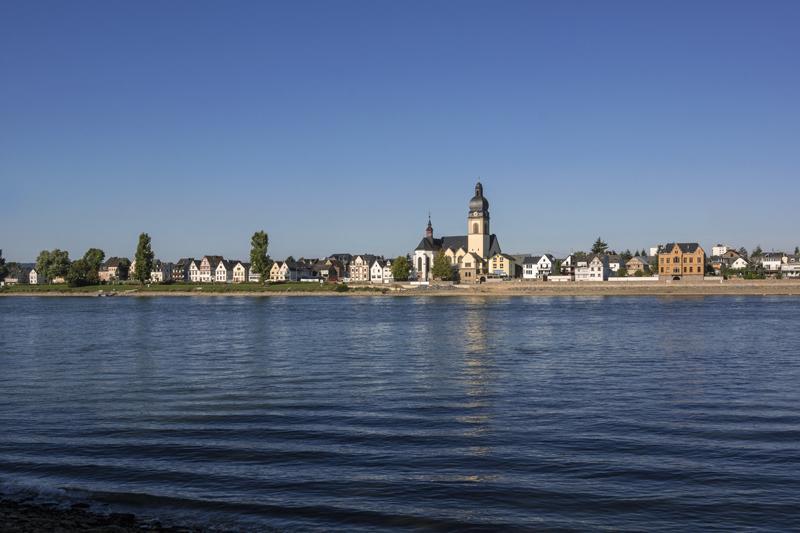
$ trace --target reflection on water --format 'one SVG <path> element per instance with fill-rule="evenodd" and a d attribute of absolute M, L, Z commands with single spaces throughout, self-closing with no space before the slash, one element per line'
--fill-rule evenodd
<path fill-rule="evenodd" d="M 349 530 L 386 528 L 450 530 L 549 529 L 722 529 L 794 530 L 800 521 L 800 463 L 798 459 L 800 382 L 800 329 L 796 325 L 800 300 L 775 298 L 342 298 L 0 299 L 0 485 L 2 492 L 23 486 L 65 489 L 66 498 L 84 496 L 113 508 L 233 529 Z"/>

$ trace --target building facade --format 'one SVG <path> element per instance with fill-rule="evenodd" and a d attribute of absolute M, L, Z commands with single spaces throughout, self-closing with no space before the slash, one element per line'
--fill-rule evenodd
<path fill-rule="evenodd" d="M 697 243 L 669 243 L 663 246 L 658 256 L 658 274 L 660 280 L 678 280 L 687 278 L 694 279 L 703 279 L 705 272 L 705 253 L 702 247 Z"/>

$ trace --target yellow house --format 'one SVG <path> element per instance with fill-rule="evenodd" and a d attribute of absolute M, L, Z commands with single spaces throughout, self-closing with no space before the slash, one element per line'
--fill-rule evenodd
<path fill-rule="evenodd" d="M 517 271 L 517 262 L 513 256 L 501 253 L 495 253 L 489 260 L 489 270 L 490 274 L 497 276 L 513 278 L 516 277 Z"/>
<path fill-rule="evenodd" d="M 698 243 L 669 243 L 660 250 L 658 259 L 659 271 L 659 279 L 676 280 L 686 278 L 702 280 L 705 272 L 705 253 Z"/>

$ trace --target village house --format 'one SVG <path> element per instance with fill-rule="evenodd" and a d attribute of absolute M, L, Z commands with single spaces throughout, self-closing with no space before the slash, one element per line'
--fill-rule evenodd
<path fill-rule="evenodd" d="M 370 279 L 371 283 L 378 283 L 376 284 L 384 283 L 384 269 L 385 261 L 377 257 L 373 262 L 370 268 Z"/>
<path fill-rule="evenodd" d="M 788 278 L 800 278 L 800 255 L 785 256 L 785 261 L 781 267 L 781 275 Z"/>
<path fill-rule="evenodd" d="M 587 281 L 594 282 L 607 281 L 611 272 L 607 256 L 603 255 L 595 254 L 584 260 L 576 262 L 575 273 L 575 281 Z"/>
<path fill-rule="evenodd" d="M 715 244 L 717 245 L 712 246 L 711 257 L 720 257 L 730 250 L 734 250 L 732 246 L 720 244 Z"/>
<path fill-rule="evenodd" d="M 110 282 L 124 279 L 123 274 L 127 277 L 127 273 L 122 272 L 121 266 L 124 258 L 115 257 L 111 257 L 104 262 L 99 268 L 98 273 L 98 277 L 101 282 Z"/>
<path fill-rule="evenodd" d="M 223 257 L 219 255 L 208 255 L 203 257 L 200 263 L 199 274 L 199 282 L 209 283 L 214 281 L 216 277 L 216 271 L 219 263 L 223 261 Z"/>
<path fill-rule="evenodd" d="M 236 261 L 232 271 L 232 281 L 235 283 L 241 283 L 249 281 L 251 267 L 250 263 L 246 263 L 241 261 Z"/>
<path fill-rule="evenodd" d="M 172 279 L 172 263 L 166 262 L 157 259 L 153 262 L 153 266 L 151 270 L 150 281 L 154 283 L 161 283 Z"/>
<path fill-rule="evenodd" d="M 659 273 L 659 280 L 678 280 L 686 278 L 694 279 L 692 278 L 703 279 L 705 272 L 705 253 L 702 247 L 697 243 L 668 243 L 661 250 L 658 257 Z"/>
<path fill-rule="evenodd" d="M 518 269 L 521 270 L 521 267 L 513 256 L 497 252 L 489 260 L 489 265 L 490 275 L 506 278 L 516 278 Z"/>
<path fill-rule="evenodd" d="M 278 261 L 274 262 L 270 271 L 270 281 L 273 282 L 299 281 L 298 267 L 297 263 L 291 258 L 287 258 L 287 261 Z"/>
<path fill-rule="evenodd" d="M 619 268 L 625 267 L 625 263 L 619 255 L 614 254 L 610 254 L 606 256 L 608 257 L 609 268 L 612 272 L 616 273 L 621 269 Z"/>
<path fill-rule="evenodd" d="M 44 283 L 44 278 L 40 276 L 39 276 L 38 272 L 35 267 L 30 270 L 29 275 L 29 284 L 35 285 L 40 283 L 40 282 Z"/>
<path fill-rule="evenodd" d="M 193 283 L 197 283 L 201 281 L 201 275 L 200 268 L 202 260 L 192 259 L 189 263 L 189 280 Z"/>
<path fill-rule="evenodd" d="M 522 275 L 523 279 L 538 279 L 538 266 L 541 256 L 525 256 L 522 261 Z"/>
<path fill-rule="evenodd" d="M 636 256 L 628 260 L 625 267 L 629 275 L 632 275 L 639 271 L 645 273 L 649 268 L 649 263 L 646 257 Z"/>
<path fill-rule="evenodd" d="M 776 274 L 781 271 L 781 268 L 784 263 L 785 254 L 781 252 L 769 252 L 763 254 L 759 259 L 759 261 L 766 274 Z"/>
<path fill-rule="evenodd" d="M 575 255 L 570 254 L 562 261 L 560 267 L 560 271 L 561 275 L 568 275 L 574 277 L 576 264 L 577 263 Z"/>
<path fill-rule="evenodd" d="M 172 274 L 173 281 L 178 282 L 186 282 L 191 281 L 191 273 L 190 271 L 191 265 L 194 261 L 194 258 L 181 258 L 173 265 Z"/>
<path fill-rule="evenodd" d="M 458 267 L 458 279 L 463 282 L 468 283 L 480 283 L 486 280 L 486 276 L 489 274 L 487 261 L 475 252 L 468 252 L 462 257 Z"/>
<path fill-rule="evenodd" d="M 12 263 L 7 264 L 8 271 L 3 281 L 4 281 L 6 285 L 27 284 L 30 282 L 30 275 L 35 266 L 34 264 L 28 263 Z"/>
<path fill-rule="evenodd" d="M 349 280 L 352 282 L 366 282 L 370 281 L 371 267 L 377 258 L 376 256 L 368 254 L 356 255 L 349 266 Z"/>
<path fill-rule="evenodd" d="M 214 281 L 218 283 L 229 283 L 233 281 L 233 270 L 236 263 L 232 261 L 221 259 L 217 265 L 214 271 Z"/>

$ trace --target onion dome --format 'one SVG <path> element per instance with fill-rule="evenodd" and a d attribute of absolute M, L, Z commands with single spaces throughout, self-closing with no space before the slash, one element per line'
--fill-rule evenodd
<path fill-rule="evenodd" d="M 483 190 L 482 185 L 479 181 L 475 187 L 475 196 L 470 200 L 469 207 L 469 212 L 484 212 L 488 211 L 489 203 L 483 195 Z"/>

